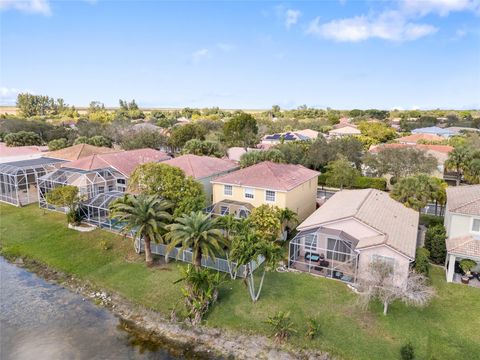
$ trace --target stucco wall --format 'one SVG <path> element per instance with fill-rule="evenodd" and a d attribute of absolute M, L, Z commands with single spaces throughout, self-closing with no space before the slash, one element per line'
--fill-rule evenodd
<path fill-rule="evenodd" d="M 358 265 L 358 278 L 360 279 L 368 274 L 368 269 L 369 265 L 373 258 L 373 255 L 377 255 L 386 257 L 393 258 L 395 262 L 394 269 L 394 281 L 397 286 L 402 286 L 406 281 L 408 277 L 410 261 L 405 257 L 401 255 L 397 252 L 393 250 L 386 246 L 382 245 L 383 246 L 374 247 L 364 250 L 360 250 Z"/>
<path fill-rule="evenodd" d="M 445 224 L 447 233 L 447 237 L 453 238 L 455 237 L 467 235 L 471 233 L 472 217 L 467 215 L 461 215 L 453 213 L 447 212 L 445 218 Z"/>

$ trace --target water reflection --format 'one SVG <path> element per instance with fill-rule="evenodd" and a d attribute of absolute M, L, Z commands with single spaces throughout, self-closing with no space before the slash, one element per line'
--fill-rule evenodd
<path fill-rule="evenodd" d="M 34 359 L 38 360 L 75 359 L 157 359 L 165 360 L 186 358 L 180 352 L 173 355 L 165 350 L 165 346 L 150 335 L 131 331 L 124 331 L 127 323 L 121 322 L 109 312 L 83 300 L 82 297 L 58 286 L 47 283 L 33 274 L 10 264 L 0 257 L 0 359 L 5 360 L 15 360 Z"/>

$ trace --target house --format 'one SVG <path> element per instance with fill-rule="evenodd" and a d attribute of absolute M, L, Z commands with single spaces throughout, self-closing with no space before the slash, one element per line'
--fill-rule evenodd
<path fill-rule="evenodd" d="M 319 132 L 314 130 L 308 129 L 299 130 L 292 132 L 277 133 L 268 135 L 266 135 L 262 138 L 261 145 L 274 145 L 279 144 L 284 142 L 295 141 L 309 141 L 314 140 L 319 136 Z"/>
<path fill-rule="evenodd" d="M 447 138 L 454 135 L 455 134 L 451 131 L 444 128 L 442 128 L 435 126 L 431 126 L 433 127 L 416 128 L 418 129 L 411 130 L 412 134 L 427 134 L 436 135 L 445 138 Z"/>
<path fill-rule="evenodd" d="M 453 133 L 453 135 L 462 135 L 466 133 L 473 132 L 480 133 L 480 129 L 476 128 L 464 127 L 457 127 L 453 126 L 455 127 L 448 127 L 444 129 L 447 130 Z"/>
<path fill-rule="evenodd" d="M 136 149 L 138 150 L 122 151 L 110 153 L 96 154 L 73 161 L 62 164 L 60 168 L 39 178 L 38 183 L 39 201 L 40 207 L 57 210 L 62 210 L 48 203 L 46 197 L 48 192 L 59 186 L 72 185 L 78 187 L 80 196 L 84 202 L 88 203 L 98 195 L 106 193 L 117 192 L 121 193 L 125 192 L 128 184 L 128 179 L 138 165 L 150 162 L 158 162 L 170 159 L 170 156 L 163 152 L 151 149 Z"/>
<path fill-rule="evenodd" d="M 246 217 L 252 209 L 264 204 L 275 205 L 283 209 L 288 208 L 297 213 L 298 218 L 301 222 L 316 209 L 316 195 L 319 173 L 299 165 L 287 164 L 280 164 L 266 161 L 261 163 L 239 170 L 217 178 L 211 182 L 213 186 L 213 204 L 210 210 L 213 214 L 234 214 L 240 217 Z"/>
<path fill-rule="evenodd" d="M 392 265 L 394 270 L 394 283 L 401 287 L 408 277 L 410 265 L 415 259 L 419 218 L 419 213 L 394 200 L 385 192 L 373 189 L 362 189 L 360 190 L 344 190 L 336 193 L 296 228 L 299 232 L 291 241 L 289 247 L 289 268 L 311 273 L 348 282 L 354 282 L 366 276 L 371 260 L 382 260 Z"/>
<path fill-rule="evenodd" d="M 69 147 L 53 151 L 46 153 L 47 157 L 69 161 L 75 161 L 87 157 L 94 155 L 100 154 L 104 154 L 117 152 L 121 151 L 110 148 L 104 147 L 100 147 L 87 144 L 78 144 Z"/>
<path fill-rule="evenodd" d="M 240 162 L 241 156 L 247 152 L 256 151 L 262 151 L 262 149 L 253 148 L 249 148 L 245 149 L 244 147 L 231 147 L 227 149 L 227 158 L 232 161 L 239 162 Z"/>
<path fill-rule="evenodd" d="M 445 140 L 445 138 L 439 136 L 434 134 L 414 134 L 406 136 L 399 138 L 398 137 L 395 141 L 401 144 L 411 145 L 415 145 L 420 142 L 440 142 Z"/>
<path fill-rule="evenodd" d="M 361 132 L 357 127 L 353 125 L 348 124 L 346 125 L 329 131 L 328 135 L 332 138 L 344 137 L 348 136 L 359 135 L 361 134 Z"/>
<path fill-rule="evenodd" d="M 206 156 L 200 156 L 188 154 L 165 161 L 164 163 L 181 169 L 188 176 L 190 176 L 202 184 L 204 190 L 206 195 L 208 205 L 212 204 L 213 194 L 211 181 L 221 176 L 238 169 L 239 165 L 233 161 Z"/>
<path fill-rule="evenodd" d="M 42 157 L 48 150 L 48 146 L 17 146 L 11 147 L 7 146 L 4 142 L 0 142 L 0 163 L 32 159 Z"/>
<path fill-rule="evenodd" d="M 447 199 L 444 223 L 447 237 L 446 242 L 447 255 L 446 262 L 446 276 L 447 282 L 460 282 L 461 276 L 461 271 L 458 265 L 462 259 L 470 259 L 476 262 L 477 266 L 471 271 L 480 272 L 480 185 L 472 185 L 468 186 L 447 187 Z M 480 279 L 475 280 L 469 282 L 473 284 L 477 284 L 480 288 Z"/>

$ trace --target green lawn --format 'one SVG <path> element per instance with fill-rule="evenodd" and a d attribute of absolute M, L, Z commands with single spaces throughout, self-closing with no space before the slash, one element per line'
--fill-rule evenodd
<path fill-rule="evenodd" d="M 291 340 L 291 345 L 307 348 L 312 347 L 332 353 L 346 359 L 398 359 L 400 346 L 409 340 L 413 343 L 419 359 L 480 359 L 480 290 L 460 285 L 445 283 L 443 270 L 435 267 L 432 271 L 432 280 L 439 294 L 428 308 L 420 309 L 408 307 L 398 302 L 391 306 L 387 317 L 382 316 L 382 309 L 379 304 L 371 307 L 370 311 L 362 311 L 356 305 L 356 296 L 344 284 L 331 280 L 295 273 L 272 273 L 267 275 L 261 297 L 257 304 L 252 304 L 241 280 L 226 282 L 222 287 L 219 300 L 205 321 L 208 326 L 238 330 L 244 332 L 267 334 L 268 328 L 263 321 L 278 310 L 289 310 L 298 332 Z M 91 281 L 100 287 L 114 291 L 133 301 L 167 314 L 180 297 L 179 286 L 172 283 L 179 278 L 179 267 L 184 264 L 172 263 L 163 267 L 146 268 L 142 257 L 135 254 L 130 240 L 101 230 L 83 234 L 67 229 L 65 215 L 41 210 L 33 206 L 20 209 L 2 204 L 0 208 L 0 244 L 5 254 L 26 256 L 63 271 Z M 318 339 L 311 341 L 304 337 L 307 319 L 315 316 L 321 324 L 322 334 Z M 102 250 L 99 243 L 102 239 L 113 243 L 112 251 Z"/>

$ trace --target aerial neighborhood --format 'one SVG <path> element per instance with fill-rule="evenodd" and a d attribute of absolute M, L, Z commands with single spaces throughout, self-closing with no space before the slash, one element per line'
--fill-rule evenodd
<path fill-rule="evenodd" d="M 345 111 L 310 109 L 282 110 L 276 106 L 264 112 L 231 111 L 218 109 L 142 110 L 133 102 L 121 101 L 121 108 L 110 110 L 95 101 L 85 110 L 44 106 L 39 117 L 23 104 L 36 99 L 34 95 L 19 94 L 17 115 L 4 114 L 0 120 L 0 196 L 3 219 L 15 216 L 37 217 L 46 224 L 66 215 L 69 231 L 86 237 L 92 232 L 105 249 L 115 248 L 130 237 L 129 251 L 145 256 L 148 272 L 158 267 L 173 267 L 184 273 L 185 310 L 176 310 L 191 326 L 198 326 L 223 303 L 218 291 L 222 286 L 211 274 L 220 274 L 228 283 L 242 277 L 248 291 L 235 293 L 261 305 L 285 280 L 289 287 L 300 280 L 306 284 L 305 293 L 295 292 L 296 301 L 303 302 L 309 287 L 342 286 L 337 299 L 333 290 L 333 303 L 352 295 L 369 310 L 380 301 L 383 314 L 393 319 L 400 315 L 398 306 L 407 306 L 404 311 L 428 311 L 442 295 L 447 283 L 455 283 L 448 293 L 462 292 L 461 286 L 468 287 L 479 305 L 480 278 L 480 113 L 473 111 L 403 111 L 357 110 Z M 204 274 L 208 293 L 190 292 L 189 278 L 193 273 Z M 290 321 L 289 314 L 280 309 L 268 321 Z M 317 337 L 321 321 L 311 318 L 308 329 Z M 6 240 L 2 246 L 6 254 L 15 243 Z M 284 328 L 283 341 L 294 334 Z M 192 307 L 192 298 L 203 306 Z"/>

